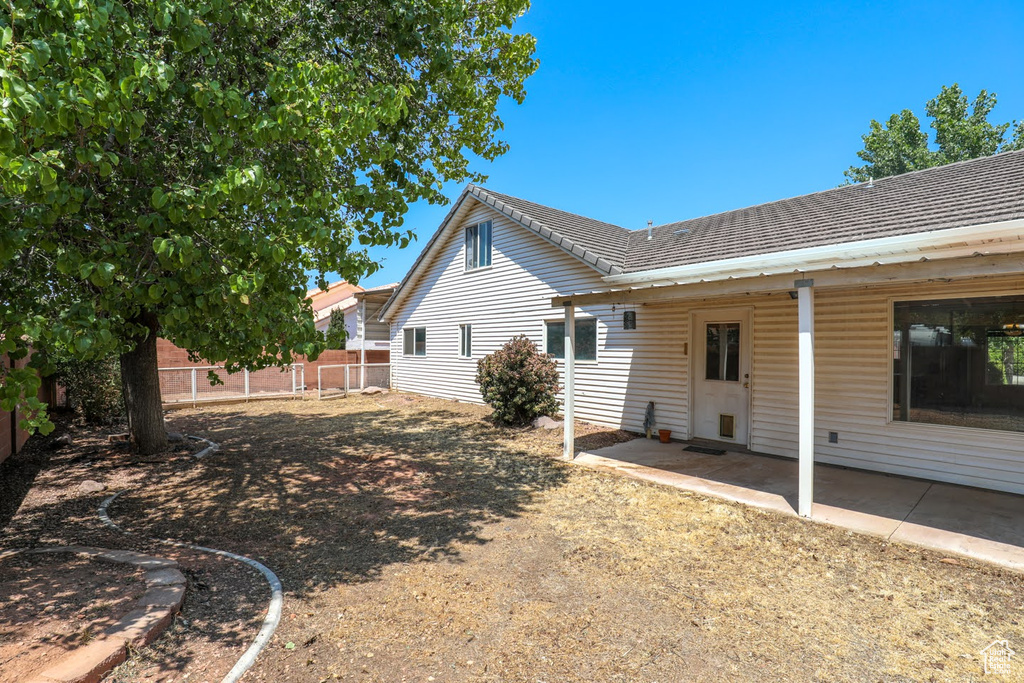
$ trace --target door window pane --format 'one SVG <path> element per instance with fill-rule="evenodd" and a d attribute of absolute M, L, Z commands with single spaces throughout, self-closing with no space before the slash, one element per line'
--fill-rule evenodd
<path fill-rule="evenodd" d="M 902 302 L 894 303 L 893 356 L 893 420 L 1024 432 L 1024 296 Z"/>
<path fill-rule="evenodd" d="M 705 379 L 712 380 L 739 381 L 740 344 L 740 323 L 706 323 L 705 368 Z"/>

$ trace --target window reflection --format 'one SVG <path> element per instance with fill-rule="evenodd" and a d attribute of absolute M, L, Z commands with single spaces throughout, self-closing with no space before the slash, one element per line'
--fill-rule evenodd
<path fill-rule="evenodd" d="M 947 300 L 900 302 L 894 303 L 893 355 L 893 420 L 1024 432 L 1024 296 Z"/>

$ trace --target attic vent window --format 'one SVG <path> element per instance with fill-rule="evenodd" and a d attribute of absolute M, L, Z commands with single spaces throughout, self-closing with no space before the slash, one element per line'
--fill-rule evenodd
<path fill-rule="evenodd" d="M 682 229 L 674 231 L 673 234 L 678 236 L 682 235 L 686 235 L 690 233 L 690 229 L 688 228 L 682 228 Z"/>

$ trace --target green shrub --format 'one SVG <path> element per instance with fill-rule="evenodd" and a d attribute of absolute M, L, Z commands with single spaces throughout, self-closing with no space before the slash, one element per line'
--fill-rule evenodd
<path fill-rule="evenodd" d="M 55 377 L 58 383 L 65 388 L 68 406 L 84 421 L 95 424 L 108 424 L 122 421 L 125 415 L 119 361 L 116 354 L 102 358 L 86 361 L 62 356 L 55 359 Z"/>
<path fill-rule="evenodd" d="M 343 350 L 346 349 L 347 333 L 345 326 L 345 320 L 344 311 L 340 308 L 336 308 L 331 311 L 328 327 L 325 334 L 329 349 Z"/>
<path fill-rule="evenodd" d="M 479 385 L 483 399 L 494 409 L 494 418 L 498 423 L 511 425 L 524 425 L 541 416 L 555 414 L 560 406 L 556 396 L 559 388 L 557 365 L 548 355 L 540 353 L 535 344 L 522 334 L 512 339 L 496 352 L 487 356 L 479 361 L 476 380 Z"/>

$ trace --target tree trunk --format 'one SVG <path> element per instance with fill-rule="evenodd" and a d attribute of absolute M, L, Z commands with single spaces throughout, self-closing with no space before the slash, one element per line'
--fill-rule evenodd
<path fill-rule="evenodd" d="M 123 393 L 130 434 L 140 453 L 147 455 L 163 452 L 169 447 L 163 416 L 159 382 L 156 347 L 159 325 L 155 314 L 146 311 L 132 321 L 148 329 L 148 333 L 135 339 L 135 349 L 120 355 L 120 363 Z"/>

